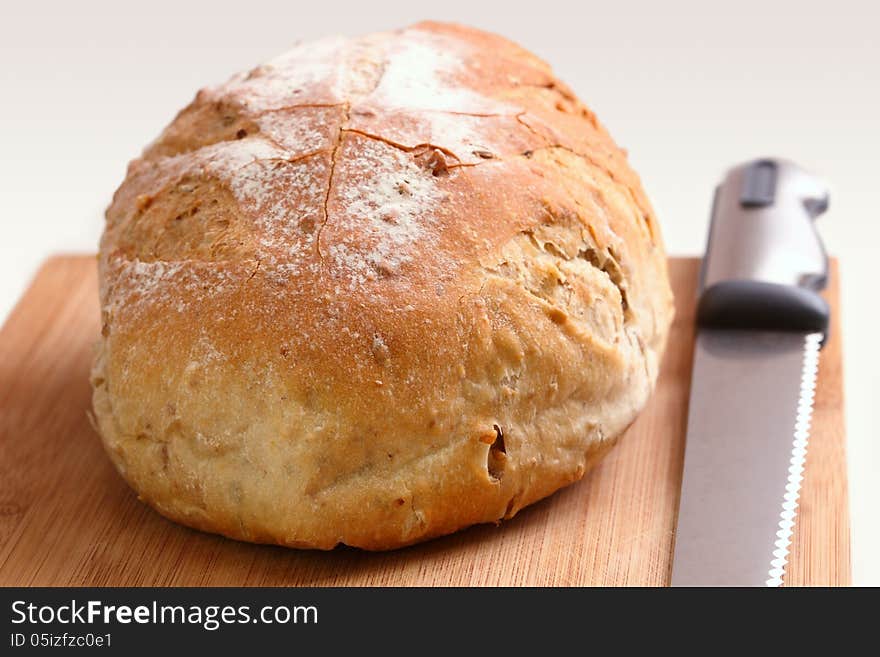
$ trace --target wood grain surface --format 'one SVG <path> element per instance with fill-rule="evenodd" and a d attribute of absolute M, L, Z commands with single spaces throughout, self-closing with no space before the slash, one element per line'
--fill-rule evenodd
<path fill-rule="evenodd" d="M 665 585 L 669 578 L 681 474 L 694 336 L 693 319 L 698 260 L 672 259 L 671 273 L 677 300 L 677 315 L 657 390 L 650 404 L 612 452 L 586 479 L 527 509 L 506 524 L 477 527 L 421 545 L 389 553 L 368 553 L 352 549 L 316 552 L 246 544 L 194 531 L 170 522 L 139 502 L 112 468 L 89 421 L 90 391 L 88 380 L 93 340 L 100 330 L 94 257 L 56 257 L 47 262 L 0 332 L 0 585 Z M 786 585 L 847 585 L 850 581 L 848 509 L 844 441 L 840 329 L 835 311 L 830 342 L 822 352 L 814 421 L 797 525 Z M 835 264 L 828 298 L 837 311 L 837 268 Z"/>

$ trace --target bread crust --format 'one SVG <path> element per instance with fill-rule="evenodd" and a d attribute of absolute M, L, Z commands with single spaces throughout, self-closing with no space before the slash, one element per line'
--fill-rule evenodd
<path fill-rule="evenodd" d="M 129 169 L 108 210 L 98 263 L 103 326 L 92 375 L 96 421 L 110 459 L 142 499 L 176 522 L 243 540 L 325 550 L 342 544 L 377 550 L 399 547 L 478 523 L 499 521 L 583 476 L 641 411 L 654 385 L 673 310 L 658 221 L 636 175 L 594 114 L 536 57 L 501 37 L 457 25 L 423 23 L 395 32 L 309 43 L 220 86 L 203 90 Z"/>

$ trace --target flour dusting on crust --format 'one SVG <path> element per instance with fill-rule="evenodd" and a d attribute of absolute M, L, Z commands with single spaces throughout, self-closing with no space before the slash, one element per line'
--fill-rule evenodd
<path fill-rule="evenodd" d="M 282 55 L 273 59 L 245 74 L 239 74 L 226 83 L 207 92 L 213 97 L 233 99 L 252 112 L 270 111 L 312 102 L 333 103 L 340 100 L 334 93 L 334 84 L 340 72 L 342 59 L 349 42 L 341 37 L 331 37 L 308 43 L 300 43 Z"/>
<path fill-rule="evenodd" d="M 418 110 L 465 113 L 470 112 L 497 112 L 503 109 L 503 105 L 457 83 L 454 78 L 464 64 L 463 53 L 448 49 L 443 49 L 433 42 L 408 39 L 399 44 L 394 57 L 387 65 L 380 83 L 369 100 L 374 104 L 387 109 L 403 108 L 409 110 Z"/>
<path fill-rule="evenodd" d="M 259 249 L 258 256 L 268 264 L 290 263 L 306 253 L 314 242 L 317 227 L 322 220 L 321 205 L 325 192 L 328 170 L 322 159 L 317 157 L 293 162 L 282 160 L 257 160 L 229 173 L 226 178 L 242 208 L 252 216 L 257 229 Z"/>
<path fill-rule="evenodd" d="M 373 140 L 358 140 L 358 157 L 347 159 L 342 168 L 343 177 L 336 194 L 339 201 L 339 216 L 334 218 L 341 231 L 338 239 L 328 250 L 337 273 L 350 273 L 352 283 L 362 283 L 380 273 L 390 274 L 412 259 L 411 248 L 421 242 L 421 248 L 435 238 L 432 229 L 436 221 L 436 207 L 443 195 L 437 184 L 437 178 L 416 164 L 410 154 Z"/>
<path fill-rule="evenodd" d="M 259 115 L 256 119 L 260 132 L 283 150 L 288 158 L 298 157 L 330 147 L 327 135 L 327 125 L 332 119 L 331 110 L 322 108 L 309 111 L 273 111 Z"/>
<path fill-rule="evenodd" d="M 240 266 L 228 267 L 205 266 L 194 268 L 185 262 L 175 262 L 127 260 L 117 258 L 110 263 L 113 283 L 108 292 L 103 310 L 111 316 L 121 312 L 138 314 L 144 309 L 157 304 L 177 313 L 185 312 L 193 301 L 197 303 L 208 298 L 227 293 L 241 285 Z"/>

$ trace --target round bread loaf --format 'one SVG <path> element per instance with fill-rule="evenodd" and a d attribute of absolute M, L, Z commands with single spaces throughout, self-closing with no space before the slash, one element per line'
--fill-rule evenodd
<path fill-rule="evenodd" d="M 92 377 L 96 422 L 111 460 L 142 499 L 176 522 L 243 540 L 326 550 L 340 543 L 370 549 L 395 548 L 477 523 L 499 521 L 583 476 L 641 411 L 652 389 L 672 316 L 672 300 L 658 222 L 637 177 L 598 120 L 540 59 L 503 38 L 457 25 L 423 23 L 400 31 L 307 43 L 218 87 L 202 90 L 140 158 L 133 161 L 107 212 L 99 257 L 103 328 Z"/>

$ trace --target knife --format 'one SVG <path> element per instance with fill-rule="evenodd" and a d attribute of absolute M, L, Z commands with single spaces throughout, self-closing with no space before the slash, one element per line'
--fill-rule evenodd
<path fill-rule="evenodd" d="M 827 256 L 812 222 L 828 208 L 828 191 L 823 181 L 792 163 L 781 159 L 760 159 L 731 168 L 715 191 L 707 249 L 701 270 L 696 339 L 683 474 L 671 578 L 672 586 L 781 586 L 793 531 L 808 440 L 819 354 L 828 329 L 830 309 L 819 293 L 827 282 Z"/>

